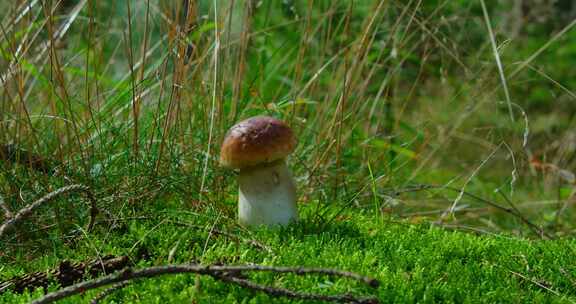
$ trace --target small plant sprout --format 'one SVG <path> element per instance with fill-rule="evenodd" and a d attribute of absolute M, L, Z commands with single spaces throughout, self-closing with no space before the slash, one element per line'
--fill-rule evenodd
<path fill-rule="evenodd" d="M 296 145 L 296 140 L 292 131 L 285 123 L 272 117 L 262 116 L 256 116 L 240 122 L 230 128 L 223 141 L 220 158 L 220 162 L 224 167 L 239 169 L 239 198 L 238 215 L 240 224 L 250 226 L 264 225 L 268 226 L 277 225 L 285 225 L 298 219 L 298 213 L 296 203 L 296 188 L 291 173 L 286 164 L 285 159 L 294 149 Z"/>

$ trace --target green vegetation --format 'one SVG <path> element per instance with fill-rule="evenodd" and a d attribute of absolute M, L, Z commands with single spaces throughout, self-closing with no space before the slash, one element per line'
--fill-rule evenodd
<path fill-rule="evenodd" d="M 7 1 L 0 3 L 0 201 L 0 224 L 8 220 L 10 211 L 16 212 L 46 194 L 70 184 L 87 184 L 96 197 L 100 211 L 94 231 L 85 231 L 89 211 L 81 194 L 62 195 L 42 206 L 0 237 L 0 281 L 25 273 L 53 268 L 63 259 L 83 261 L 110 254 L 130 256 L 138 267 L 176 263 L 208 263 L 330 267 L 373 276 L 382 281 L 377 290 L 347 280 L 316 276 L 252 275 L 257 281 L 322 294 L 350 292 L 356 295 L 376 295 L 384 302 L 576 302 L 574 179 L 574 126 L 576 70 L 572 68 L 576 50 L 575 7 L 571 1 L 348 1 L 62 1 Z M 236 224 L 237 190 L 236 173 L 218 166 L 219 146 L 227 129 L 240 119 L 263 114 L 277 117 L 291 125 L 300 142 L 289 162 L 298 187 L 302 221 L 287 228 L 249 231 Z M 135 282 L 105 299 L 109 302 L 211 302 L 268 303 L 268 296 L 193 275 L 179 275 Z M 272 249 L 271 253 L 231 237 L 211 236 L 200 227 L 217 227 L 242 239 L 256 240 Z M 38 289 L 30 294 L 0 293 L 0 303 L 24 303 L 43 294 Z M 79 297 L 62 301 L 76 304 Z M 90 291 L 85 302 L 99 291 Z"/>
<path fill-rule="evenodd" d="M 256 263 L 266 265 L 309 266 L 350 269 L 373 276 L 382 282 L 377 290 L 343 279 L 315 276 L 300 277 L 263 274 L 252 275 L 257 282 L 326 294 L 348 292 L 358 295 L 368 295 L 376 293 L 383 303 L 413 302 L 506 303 L 529 302 L 568 303 L 576 301 L 574 267 L 576 260 L 576 241 L 534 241 L 513 239 L 508 236 L 478 236 L 457 232 L 449 232 L 426 224 L 414 225 L 375 217 L 369 212 L 352 212 L 341 215 L 330 224 L 323 227 L 306 219 L 297 225 L 275 230 L 260 229 L 251 233 L 233 228 L 221 228 L 223 220 L 214 222 L 190 212 L 182 212 L 176 204 L 154 206 L 165 211 L 151 213 L 147 219 L 131 220 L 121 224 L 106 237 L 86 237 L 70 248 L 61 242 L 54 244 L 54 251 L 30 263 L 24 261 L 26 253 L 21 252 L 17 261 L 18 267 L 4 266 L 1 273 L 9 275 L 51 267 L 63 258 L 79 260 L 105 253 L 121 255 L 129 253 L 140 267 L 170 263 L 180 264 L 190 262 L 236 264 Z M 162 302 L 185 302 L 195 298 L 199 303 L 230 302 L 267 303 L 271 300 L 268 296 L 215 282 L 205 277 L 197 286 L 194 275 L 177 275 L 135 282 L 109 298 L 112 303 L 127 302 L 155 303 Z M 241 236 L 239 241 L 216 235 L 210 236 L 201 229 L 190 228 L 186 225 L 220 229 Z M 38 291 L 27 295 L 3 295 L 2 303 L 23 303 L 42 294 Z M 245 240 L 257 241 L 271 248 L 272 252 L 252 245 Z M 63 303 L 79 303 L 80 297 L 67 298 Z M 93 291 L 85 294 L 86 303 L 98 293 Z M 308 206 L 303 210 L 305 214 L 313 211 L 314 206 Z M 276 300 L 280 303 L 293 303 L 288 300 Z M 107 231 L 99 231 L 94 235 L 104 235 Z M 136 258 L 146 252 L 146 258 Z"/>

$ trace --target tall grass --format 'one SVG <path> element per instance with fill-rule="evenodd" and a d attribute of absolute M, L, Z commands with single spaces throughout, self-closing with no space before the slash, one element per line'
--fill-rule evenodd
<path fill-rule="evenodd" d="M 329 204 L 373 208 L 379 213 L 464 227 L 470 225 L 488 230 L 523 233 L 522 222 L 462 195 L 466 191 L 503 204 L 507 203 L 494 190 L 504 192 L 528 218 L 565 234 L 573 231 L 571 209 L 563 208 L 571 199 L 571 185 L 555 180 L 544 184 L 540 167 L 530 166 L 530 152 L 537 151 L 539 161 L 566 169 L 572 162 L 562 146 L 548 151 L 542 144 L 568 134 L 534 130 L 525 146 L 526 121 L 548 116 L 530 112 L 530 102 L 524 102 L 525 80 L 552 92 L 560 92 L 560 85 L 549 86 L 549 81 L 519 68 L 531 64 L 547 65 L 537 57 L 559 39 L 570 39 L 568 27 L 545 43 L 528 49 L 533 53 L 514 52 L 523 48 L 522 41 L 506 41 L 505 11 L 509 5 L 487 2 L 483 15 L 480 2 L 434 1 L 93 1 L 19 1 L 2 4 L 0 47 L 1 59 L 0 144 L 27 149 L 52 162 L 57 169 L 51 177 L 30 169 L 30 164 L 14 161 L 1 161 L 0 190 L 9 206 L 16 210 L 38 195 L 71 181 L 89 184 L 112 212 L 139 208 L 152 200 L 178 199 L 183 208 L 214 208 L 226 217 L 234 218 L 235 173 L 218 167 L 219 144 L 228 127 L 240 119 L 259 114 L 273 115 L 289 122 L 299 137 L 298 149 L 290 161 L 299 185 L 300 204 L 319 203 L 315 216 L 322 216 L 322 207 Z M 461 189 L 456 193 L 441 188 L 425 193 L 396 195 L 414 184 L 444 185 Z M 510 96 L 504 99 L 500 78 L 508 80 Z M 543 177 L 555 178 L 557 171 L 547 170 Z M 492 16 L 488 32 L 484 16 Z M 494 55 L 503 63 L 500 71 Z"/>

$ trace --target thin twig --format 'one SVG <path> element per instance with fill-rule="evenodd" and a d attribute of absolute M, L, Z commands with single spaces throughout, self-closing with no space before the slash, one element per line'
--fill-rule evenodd
<path fill-rule="evenodd" d="M 565 298 L 565 297 L 557 291 L 536 280 L 525 275 L 508 269 L 506 269 L 508 272 L 524 280 L 533 284 L 538 287 L 551 293 L 558 297 L 566 299 Z M 568 299 L 570 303 L 576 303 L 576 302 L 573 301 Z"/>
<path fill-rule="evenodd" d="M 483 160 L 478 167 L 474 169 L 474 170 L 466 180 L 462 188 L 458 193 L 458 195 L 449 209 L 442 216 L 443 219 L 447 214 L 452 214 L 460 200 L 461 200 L 464 194 L 465 190 L 466 187 L 484 166 L 490 160 L 491 160 L 496 153 L 500 148 L 503 144 L 499 144 L 488 156 L 488 157 Z"/>
<path fill-rule="evenodd" d="M 525 218 L 521 213 L 514 203 L 499 189 L 495 191 L 500 194 L 503 198 L 511 207 L 514 211 L 518 218 L 530 227 L 535 233 L 539 234 L 542 239 L 545 236 L 550 239 L 554 239 L 554 236 L 551 235 L 546 232 L 541 228 L 532 223 Z"/>
<path fill-rule="evenodd" d="M 138 270 L 133 270 L 129 268 L 117 273 L 96 279 L 79 283 L 48 294 L 32 302 L 32 304 L 41 304 L 52 303 L 58 300 L 94 289 L 113 284 L 143 278 L 151 278 L 168 274 L 173 274 L 192 273 L 211 276 L 216 279 L 224 280 L 221 276 L 226 275 L 237 274 L 246 271 L 250 271 L 282 273 L 292 273 L 296 275 L 313 274 L 320 274 L 345 277 L 367 284 L 372 287 L 376 288 L 379 284 L 378 280 L 360 275 L 355 273 L 340 271 L 331 269 L 292 267 L 279 267 L 256 265 L 230 266 L 223 266 L 201 265 L 194 264 L 190 265 L 177 265 L 157 266 L 145 268 Z M 307 299 L 308 294 L 291 291 L 299 299 Z M 245 285 L 246 282 L 240 281 L 228 280 L 243 287 L 252 288 Z M 356 299 L 356 302 L 348 301 L 354 303 L 377 303 L 377 299 L 373 298 L 370 302 L 358 302 L 363 299 Z M 272 296 L 283 296 L 290 297 L 290 295 L 277 293 L 268 293 Z M 278 288 L 268 287 L 263 292 L 273 291 L 277 292 Z"/>
<path fill-rule="evenodd" d="M 132 283 L 128 281 L 125 281 L 118 283 L 107 289 L 98 294 L 97 296 L 92 299 L 90 303 L 93 304 L 97 304 L 106 297 L 110 295 L 114 292 L 119 290 L 131 284 Z"/>
<path fill-rule="evenodd" d="M 17 212 L 14 216 L 10 218 L 0 226 L 0 239 L 8 229 L 24 218 L 32 213 L 36 209 L 46 203 L 63 194 L 70 192 L 84 192 L 88 198 L 90 209 L 90 219 L 86 229 L 90 232 L 93 228 L 98 211 L 97 207 L 96 200 L 89 187 L 81 184 L 75 184 L 60 188 L 54 191 L 49 193 L 26 207 L 23 208 Z"/>
<path fill-rule="evenodd" d="M 419 184 L 395 191 L 396 196 L 403 193 L 415 192 L 432 189 L 444 189 L 455 192 L 460 193 L 476 200 L 490 206 L 514 216 L 519 218 L 523 222 L 527 225 L 537 234 L 541 237 L 545 236 L 550 239 L 555 238 L 540 227 L 530 221 L 520 213 L 515 211 L 513 208 L 509 208 L 505 207 L 493 202 L 461 189 L 443 185 L 425 184 Z"/>

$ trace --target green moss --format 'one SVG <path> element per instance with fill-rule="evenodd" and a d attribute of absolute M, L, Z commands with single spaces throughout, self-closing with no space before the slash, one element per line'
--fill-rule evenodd
<path fill-rule="evenodd" d="M 372 276 L 382 281 L 380 287 L 375 290 L 349 280 L 318 276 L 299 277 L 292 275 L 255 274 L 250 276 L 258 282 L 304 291 L 328 294 L 348 292 L 358 295 L 377 295 L 383 303 L 421 302 L 426 303 L 444 302 L 465 303 L 549 302 L 560 303 L 576 299 L 573 274 L 576 261 L 576 241 L 537 241 L 508 238 L 504 236 L 479 236 L 457 232 L 450 232 L 428 225 L 409 225 L 403 222 L 387 222 L 383 224 L 370 214 L 348 210 L 345 221 L 336 221 L 323 227 L 306 219 L 287 228 L 259 229 L 248 235 L 227 222 L 229 230 L 243 239 L 253 239 L 270 247 L 273 253 L 221 236 L 209 236 L 203 231 L 169 223 L 172 220 L 210 226 L 210 221 L 198 223 L 198 219 L 182 214 L 176 217 L 148 220 L 135 220 L 127 223 L 127 231 L 106 234 L 100 231 L 80 241 L 75 248 L 63 246 L 30 262 L 7 263 L 3 260 L 2 278 L 33 269 L 40 270 L 56 266 L 60 259 L 82 260 L 97 256 L 94 247 L 101 254 L 127 254 L 135 257 L 145 247 L 150 259 L 137 261 L 137 267 L 175 263 L 203 262 L 207 263 L 242 264 L 254 263 L 267 265 L 325 267 L 353 271 Z M 139 281 L 109 297 L 108 302 L 174 303 L 185 302 L 195 299 L 200 303 L 266 303 L 272 300 L 266 295 L 224 284 L 203 276 L 197 283 L 195 275 L 177 275 Z M 23 303 L 42 294 L 38 291 L 21 295 L 5 294 L 0 297 L 0 303 Z M 74 297 L 61 302 L 70 303 L 88 302 L 97 292 L 92 290 L 83 297 Z M 274 300 L 281 303 L 293 303 L 286 299 Z M 538 286 L 536 282 L 549 288 L 552 292 Z"/>

